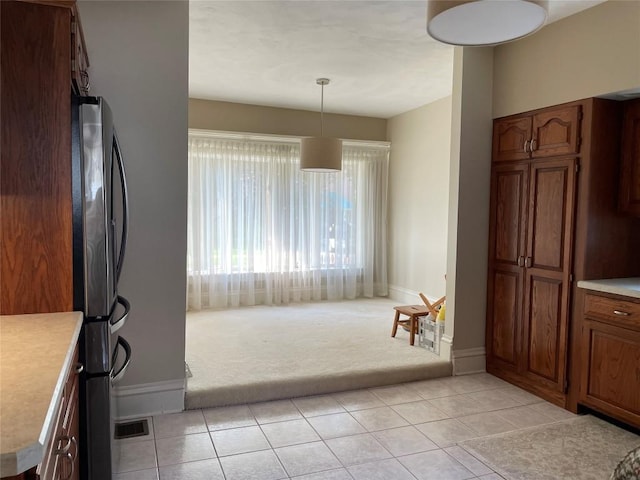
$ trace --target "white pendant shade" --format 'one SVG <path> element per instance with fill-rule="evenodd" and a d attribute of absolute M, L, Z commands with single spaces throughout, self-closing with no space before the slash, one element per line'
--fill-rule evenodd
<path fill-rule="evenodd" d="M 448 44 L 464 46 L 479 46 L 494 45 L 518 39 L 534 32 L 543 27 L 547 17 L 547 0 L 428 0 L 427 29 L 429 34 L 435 39 Z"/>
<path fill-rule="evenodd" d="M 342 158 L 342 142 L 340 139 L 328 137 L 309 137 L 301 139 L 301 160 L 300 167 L 302 171 L 319 172 L 332 172 L 341 170 Z"/>

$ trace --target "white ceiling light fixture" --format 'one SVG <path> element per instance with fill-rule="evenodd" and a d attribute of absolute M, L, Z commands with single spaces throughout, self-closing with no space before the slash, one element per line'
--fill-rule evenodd
<path fill-rule="evenodd" d="M 484 46 L 495 45 L 515 40 L 531 34 L 543 27 L 547 18 L 547 0 L 429 0 L 427 12 L 427 31 L 435 39 L 444 43 L 462 46 Z"/>
<path fill-rule="evenodd" d="M 342 160 L 342 142 L 340 139 L 323 136 L 323 100 L 324 86 L 329 84 L 330 80 L 326 78 L 318 78 L 316 82 L 321 88 L 320 137 L 309 137 L 301 139 L 301 157 L 300 166 L 301 170 L 311 172 L 333 172 L 341 170 Z"/>

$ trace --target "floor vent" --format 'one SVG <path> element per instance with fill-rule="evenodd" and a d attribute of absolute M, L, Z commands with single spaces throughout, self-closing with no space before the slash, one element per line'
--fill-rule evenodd
<path fill-rule="evenodd" d="M 148 435 L 149 433 L 148 419 L 146 419 L 129 422 L 123 423 L 117 423 L 115 426 L 115 439 L 122 439 Z"/>

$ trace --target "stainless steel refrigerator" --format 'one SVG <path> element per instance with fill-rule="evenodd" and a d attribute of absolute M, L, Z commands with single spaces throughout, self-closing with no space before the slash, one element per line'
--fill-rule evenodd
<path fill-rule="evenodd" d="M 130 303 L 118 293 L 118 282 L 122 269 L 128 234 L 128 197 L 124 164 L 110 108 L 102 97 L 74 97 L 72 99 L 72 163 L 73 185 L 74 309 L 85 312 L 80 344 L 80 355 L 84 368 L 80 390 L 81 440 L 80 444 L 81 460 L 80 478 L 90 480 L 112 480 L 114 417 L 113 387 L 122 377 L 131 361 L 131 349 L 127 341 L 116 333 L 126 322 L 130 311 Z"/>

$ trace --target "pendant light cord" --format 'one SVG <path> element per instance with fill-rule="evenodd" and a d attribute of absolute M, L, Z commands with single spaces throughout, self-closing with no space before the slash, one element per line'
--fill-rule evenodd
<path fill-rule="evenodd" d="M 321 137 L 323 137 L 323 100 L 324 84 L 321 84 L 321 126 Z"/>

